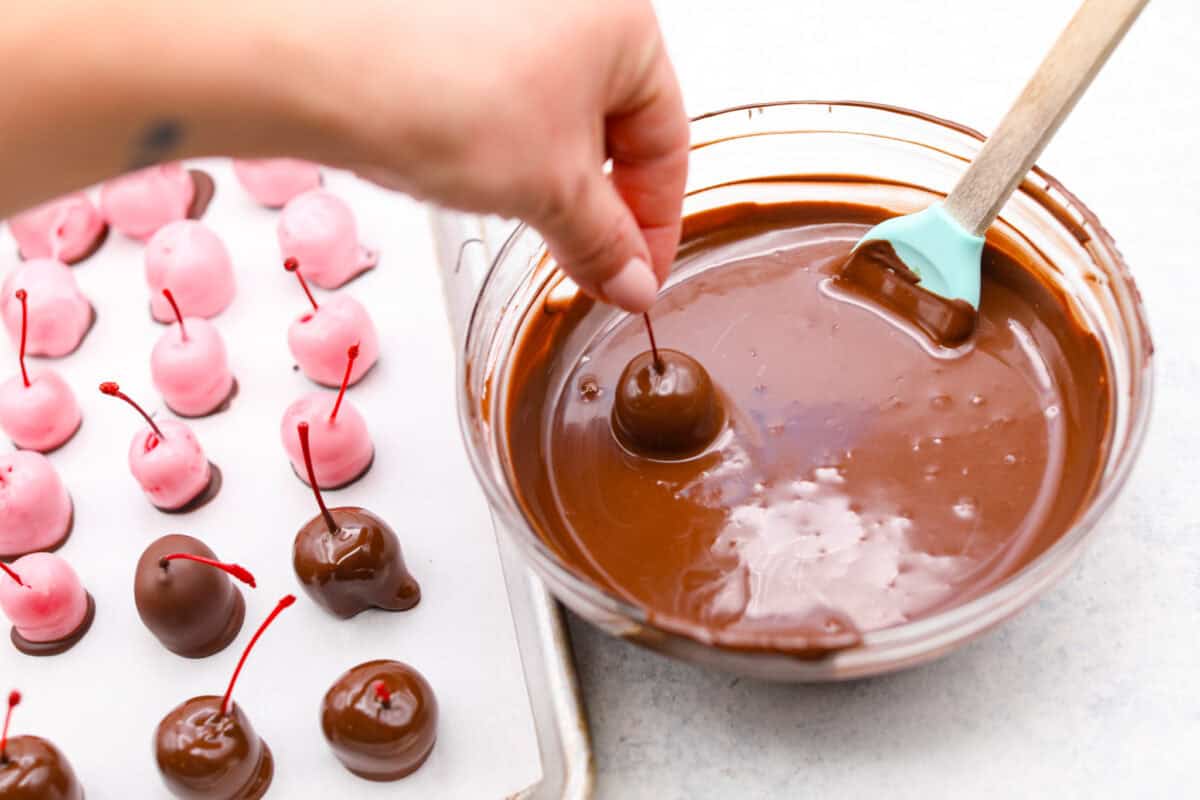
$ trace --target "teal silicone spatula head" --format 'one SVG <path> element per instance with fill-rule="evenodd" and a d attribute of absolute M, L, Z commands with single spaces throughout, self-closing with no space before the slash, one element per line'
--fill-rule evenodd
<path fill-rule="evenodd" d="M 930 292 L 951 300 L 963 300 L 977 310 L 979 304 L 981 281 L 981 261 L 984 239 L 968 231 L 947 213 L 943 204 L 938 203 L 922 211 L 886 220 L 869 230 L 857 246 L 876 241 L 886 241 L 900 260 L 917 277 L 919 286 Z"/>
<path fill-rule="evenodd" d="M 916 213 L 890 219 L 872 228 L 855 248 L 857 253 L 869 242 L 887 242 L 903 264 L 917 280 L 917 287 L 949 301 L 964 301 L 977 310 L 980 300 L 983 235 L 1027 173 L 1038 156 L 1149 0 L 1085 0 L 1014 104 L 945 201 Z"/>

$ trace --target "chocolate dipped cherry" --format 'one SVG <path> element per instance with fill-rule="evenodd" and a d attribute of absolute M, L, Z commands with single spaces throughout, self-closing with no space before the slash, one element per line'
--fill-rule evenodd
<path fill-rule="evenodd" d="M 81 425 L 81 411 L 73 392 L 57 371 L 49 368 L 29 370 L 26 364 L 27 334 L 27 293 L 23 288 L 14 293 L 22 308 L 22 319 L 19 352 L 20 373 L 0 385 L 0 426 L 18 448 L 47 452 L 57 449 L 72 438 Z"/>
<path fill-rule="evenodd" d="M 417 770 L 429 756 L 436 742 L 438 706 L 431 686 L 417 670 L 401 662 L 389 660 L 374 660 L 354 667 L 338 678 L 325 695 L 321 713 L 322 730 L 336 756 L 349 771 L 367 780 L 388 781 L 400 779 Z"/>
<path fill-rule="evenodd" d="M 152 166 L 114 178 L 104 183 L 100 191 L 100 205 L 103 216 L 116 230 L 131 238 L 147 240 L 161 228 L 171 222 L 188 218 L 196 219 L 202 216 L 213 194 L 214 186 L 211 177 L 199 170 L 187 170 L 178 162 Z"/>
<path fill-rule="evenodd" d="M 316 189 L 299 195 L 290 200 L 283 209 L 278 222 L 277 231 L 281 253 L 285 259 L 293 258 L 298 261 L 305 277 L 323 289 L 336 289 L 377 264 L 378 253 L 361 245 L 354 216 L 348 205 L 334 194 L 321 189 Z"/>
<path fill-rule="evenodd" d="M 379 354 L 378 334 L 371 318 L 366 310 L 358 301 L 346 294 L 336 294 L 319 305 L 311 292 L 296 260 L 290 257 L 284 264 L 286 271 L 294 272 L 312 307 L 294 320 L 288 329 L 288 342 L 290 351 L 303 372 L 312 380 L 325 386 L 338 386 L 342 378 L 346 349 L 352 345 L 359 346 L 359 357 L 349 377 L 349 384 L 353 385 L 365 375 L 377 361 Z"/>
<path fill-rule="evenodd" d="M 52 200 L 9 219 L 8 224 L 23 259 L 52 258 L 69 265 L 81 261 L 96 251 L 106 238 L 108 226 L 87 195 L 81 191 Z"/>
<path fill-rule="evenodd" d="M 9 738 L 8 733 L 13 709 L 22 701 L 21 693 L 10 691 L 3 729 L 0 733 L 0 800 L 83 800 L 84 794 L 72 767 L 64 755 L 49 741 L 37 736 L 18 736 Z"/>
<path fill-rule="evenodd" d="M 397 536 L 386 522 L 365 509 L 357 507 L 327 508 L 319 489 L 312 485 L 319 513 L 299 530 L 294 541 L 293 566 L 304 589 L 313 600 L 335 616 L 348 619 L 371 607 L 394 611 L 404 611 L 418 605 L 421 589 L 406 568 Z M 311 483 L 315 484 L 309 444 L 309 425 L 301 421 L 295 429 Z"/>
<path fill-rule="evenodd" d="M 176 320 L 157 341 L 151 355 L 151 372 L 154 385 L 162 395 L 165 403 L 175 414 L 186 417 L 206 416 L 228 408 L 238 387 L 229 366 L 227 352 L 222 336 L 213 324 L 201 317 L 184 317 L 170 289 L 163 289 L 162 293 L 174 312 Z"/>
<path fill-rule="evenodd" d="M 60 262 L 48 259 L 34 259 L 24 263 L 8 275 L 0 292 L 0 309 L 7 329 L 14 343 L 25 337 L 28 354 L 33 356 L 60 357 L 71 354 L 77 349 L 93 324 L 95 316 L 91 303 L 80 291 L 72 270 Z M 18 299 L 16 292 L 22 289 L 26 292 L 25 300 Z"/>
<path fill-rule="evenodd" d="M 35 552 L 55 550 L 63 544 L 70 535 L 73 524 L 73 504 L 66 488 L 51 462 L 42 454 L 31 451 L 19 451 L 0 455 L 0 558 L 9 559 Z"/>
<path fill-rule="evenodd" d="M 181 534 L 169 534 L 154 541 L 144 551 L 137 564 L 134 581 L 134 600 L 140 619 L 168 650 L 187 658 L 203 658 L 223 650 L 239 633 L 244 620 L 245 602 L 241 592 L 230 578 L 235 578 L 253 588 L 256 584 L 253 575 L 242 566 L 218 561 L 214 552 L 199 539 Z"/>
<path fill-rule="evenodd" d="M 220 470 L 208 461 L 196 436 L 186 424 L 172 419 L 155 420 L 135 402 L 121 391 L 117 383 L 107 382 L 100 385 L 100 392 L 125 401 L 139 413 L 149 426 L 136 432 L 132 439 L 128 456 L 129 468 L 151 503 L 161 510 L 169 512 L 187 512 L 200 507 L 216 496 L 221 484 Z"/>
<path fill-rule="evenodd" d="M 713 442 L 723 427 L 725 416 L 719 396 L 706 370 L 689 355 L 676 351 L 657 347 L 648 315 L 644 315 L 652 349 L 635 356 L 625 367 L 618 381 L 612 414 L 613 431 L 623 446 L 635 454 L 656 458 L 684 458 L 701 452 Z"/>
<path fill-rule="evenodd" d="M 189 699 L 168 713 L 158 725 L 154 741 L 156 762 L 167 788 L 176 796 L 193 800 L 256 800 L 266 794 L 273 777 L 274 765 L 270 748 L 256 733 L 242 709 L 232 699 L 233 688 L 249 654 L 265 630 L 283 610 L 294 603 L 295 596 L 284 596 L 254 634 L 238 662 L 224 696 L 200 696 Z"/>
<path fill-rule="evenodd" d="M 298 194 L 321 187 L 322 182 L 319 166 L 311 162 L 290 158 L 233 159 L 233 170 L 239 182 L 258 204 L 271 208 L 280 209 Z"/>
<path fill-rule="evenodd" d="M 281 426 L 281 438 L 295 473 L 303 481 L 307 475 L 315 474 L 318 488 L 337 489 L 354 482 L 368 471 L 373 461 L 374 449 L 363 417 L 345 395 L 358 353 L 357 345 L 346 350 L 346 365 L 341 388 L 336 395 L 325 392 L 313 392 L 303 395 L 285 410 Z M 308 471 L 305 457 L 295 436 L 296 425 L 303 421 L 311 430 L 313 472 Z"/>
<path fill-rule="evenodd" d="M 89 630 L 94 617 L 95 606 L 93 598 L 83 587 L 76 573 L 66 561 L 57 555 L 39 552 L 26 555 L 9 565 L 0 564 L 0 568 L 6 575 L 0 575 L 0 606 L 13 625 L 11 636 L 12 643 L 22 653 L 35 656 L 56 655 L 72 648 Z"/>
<path fill-rule="evenodd" d="M 163 226 L 148 242 L 144 254 L 146 280 L 151 291 L 151 314 L 156 321 L 166 323 L 175 320 L 175 312 L 162 293 L 164 289 L 170 288 L 183 314 L 189 317 L 213 317 L 228 307 L 234 298 L 236 287 L 232 262 L 229 253 L 221 239 L 203 223 L 191 220 L 180 220 Z"/>

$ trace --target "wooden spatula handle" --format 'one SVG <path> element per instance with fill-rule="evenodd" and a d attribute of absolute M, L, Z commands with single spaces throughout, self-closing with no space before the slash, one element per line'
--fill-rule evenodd
<path fill-rule="evenodd" d="M 1058 39 L 1018 98 L 945 202 L 946 211 L 974 235 L 982 235 L 995 219 L 1000 209 L 1023 179 L 1052 136 L 1076 103 L 1149 0 L 1085 0 Z"/>

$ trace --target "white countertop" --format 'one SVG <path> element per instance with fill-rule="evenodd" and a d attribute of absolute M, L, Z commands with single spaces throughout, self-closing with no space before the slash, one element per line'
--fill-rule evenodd
<path fill-rule="evenodd" d="M 749 682 L 665 659 L 572 621 L 579 670 L 590 714 L 598 776 L 597 793 L 603 800 L 828 797 L 1200 797 L 1200 375 L 1200 260 L 1196 237 L 1200 230 L 1200 4 L 1195 0 L 1154 0 L 1039 162 L 1096 211 L 1127 257 L 1144 295 L 1157 348 L 1155 415 L 1140 463 L 1088 551 L 1062 581 L 1016 619 L 941 662 L 894 676 L 834 686 L 792 687 Z M 1004 4 L 951 0 L 765 0 L 737 3 L 708 0 L 657 0 L 691 114 L 754 101 L 797 99 L 866 99 L 918 108 L 987 131 L 994 126 L 1074 9 L 1078 0 L 1010 0 Z"/>

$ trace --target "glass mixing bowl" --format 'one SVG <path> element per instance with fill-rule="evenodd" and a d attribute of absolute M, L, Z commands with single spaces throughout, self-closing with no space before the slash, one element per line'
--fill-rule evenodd
<path fill-rule="evenodd" d="M 1035 168 L 1003 210 L 997 225 L 1039 256 L 1040 268 L 1073 297 L 1077 312 L 1102 343 L 1109 362 L 1113 402 L 1112 425 L 1099 484 L 1074 524 L 1056 543 L 1020 571 L 979 598 L 912 622 L 865 634 L 860 645 L 813 660 L 783 653 L 723 649 L 653 625 L 643 612 L 576 575 L 538 536 L 525 517 L 512 486 L 506 453 L 505 413 L 511 350 L 527 313 L 561 293 L 576 291 L 550 259 L 538 234 L 525 226 L 515 230 L 485 277 L 469 322 L 460 365 L 459 396 L 460 423 L 469 454 L 501 531 L 515 543 L 529 564 L 564 604 L 605 631 L 683 659 L 755 677 L 797 681 L 843 680 L 894 671 L 940 657 L 1015 614 L 1068 569 L 1125 482 L 1142 444 L 1151 405 L 1153 350 L 1140 297 L 1122 257 L 1095 215 L 1047 173 Z M 804 180 L 778 181 L 769 189 L 781 200 L 833 199 L 879 205 L 907 214 L 949 191 L 981 146 L 982 136 L 966 127 L 907 110 L 864 103 L 797 102 L 747 106 L 698 117 L 692 124 L 692 149 L 685 215 L 738 200 L 738 183 L 794 175 Z M 596 304 L 589 325 L 603 326 L 621 312 Z"/>

